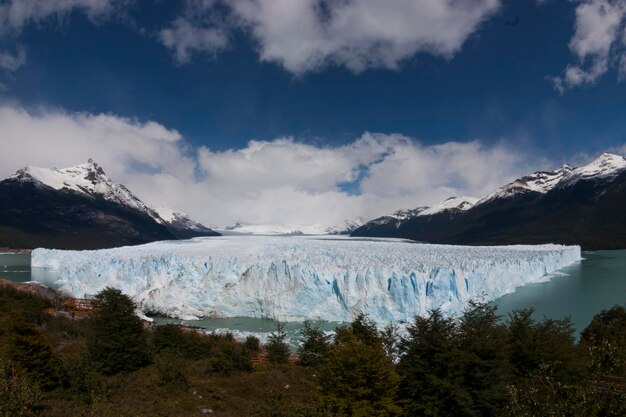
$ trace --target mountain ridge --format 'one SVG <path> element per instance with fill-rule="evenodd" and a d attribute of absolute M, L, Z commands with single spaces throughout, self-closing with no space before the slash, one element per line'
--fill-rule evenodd
<path fill-rule="evenodd" d="M 443 210 L 431 215 L 423 215 L 425 210 L 420 207 L 419 213 L 404 219 L 385 221 L 389 216 L 372 220 L 353 232 L 352 236 L 397 237 L 432 243 L 485 245 L 494 244 L 527 244 L 550 243 L 579 244 L 586 249 L 626 249 L 626 157 L 604 153 L 589 164 L 576 168 L 566 165 L 554 171 L 539 171 L 519 178 L 499 188 L 481 199 L 472 207 L 463 211 Z"/>
<path fill-rule="evenodd" d="M 180 239 L 185 231 L 183 226 L 168 223 L 151 207 L 145 204 L 124 186 L 113 182 L 99 165 L 90 159 L 87 163 L 67 168 L 43 168 L 27 166 L 0 182 L 0 246 L 24 249 L 39 247 L 70 249 L 96 249 L 138 244 L 161 240 Z M 218 235 L 212 230 L 210 235 Z"/>

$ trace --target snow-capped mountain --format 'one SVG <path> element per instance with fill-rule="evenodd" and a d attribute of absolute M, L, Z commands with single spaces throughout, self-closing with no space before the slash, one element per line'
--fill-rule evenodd
<path fill-rule="evenodd" d="M 551 190 L 561 181 L 566 178 L 576 169 L 566 164 L 559 169 L 552 171 L 542 171 L 536 172 L 518 179 L 496 190 L 479 200 L 477 204 L 483 204 L 490 201 L 501 198 L 509 198 L 516 195 L 531 192 L 541 193 L 544 194 Z"/>
<path fill-rule="evenodd" d="M 383 216 L 366 223 L 372 225 L 399 228 L 405 221 L 419 217 L 432 216 L 441 213 L 455 213 L 468 210 L 475 205 L 478 199 L 472 197 L 462 196 L 460 197 L 451 197 L 433 206 L 423 206 L 412 209 L 405 209 L 399 210 L 387 216 Z"/>
<path fill-rule="evenodd" d="M 509 198 L 521 194 L 531 192 L 545 194 L 555 188 L 574 184 L 580 180 L 606 179 L 609 180 L 615 177 L 626 168 L 626 159 L 625 157 L 609 153 L 604 153 L 589 164 L 577 168 L 566 164 L 554 171 L 540 171 L 520 178 L 498 189 L 481 199 L 477 204 L 479 205 L 496 199 Z"/>
<path fill-rule="evenodd" d="M 539 171 L 520 178 L 499 188 L 481 199 L 451 198 L 432 208 L 420 207 L 410 211 L 405 210 L 373 220 L 353 232 L 354 236 L 398 237 L 435 243 L 492 244 L 531 243 L 557 243 L 580 244 L 588 248 L 626 248 L 626 157 L 605 153 L 588 164 L 580 167 L 565 165 L 553 171 Z"/>
<path fill-rule="evenodd" d="M 203 236 L 219 236 L 219 233 L 206 226 L 191 219 L 186 213 L 161 206 L 155 209 L 159 216 L 166 224 L 172 233 L 181 239 L 185 239 Z"/>
<path fill-rule="evenodd" d="M 113 182 L 99 165 L 90 158 L 87 163 L 67 168 L 52 168 L 52 169 L 28 166 L 17 171 L 14 175 L 7 178 L 9 180 L 32 182 L 39 186 L 46 186 L 56 190 L 80 194 L 94 198 L 99 198 L 127 207 L 137 210 L 150 216 L 158 223 L 166 224 L 155 210 L 145 204 L 124 186 Z"/>
<path fill-rule="evenodd" d="M 89 159 L 87 163 L 68 168 L 43 168 L 28 166 L 20 170 L 0 183 L 0 246 L 17 248 L 46 247 L 87 249 L 129 245 L 180 238 L 186 232 L 185 224 L 191 225 L 190 233 L 195 233 L 198 228 L 197 223 L 178 218 L 176 224 L 163 219 L 156 210 L 145 204 L 123 185 L 114 183 L 96 163 Z"/>
<path fill-rule="evenodd" d="M 477 203 L 478 199 L 473 197 L 466 196 L 462 196 L 458 197 L 450 197 L 434 206 L 425 209 L 420 211 L 416 216 L 428 216 L 443 212 L 451 211 L 455 212 L 460 211 L 465 211 L 470 209 Z"/>
<path fill-rule="evenodd" d="M 557 185 L 562 186 L 569 186 L 581 180 L 604 180 L 611 181 L 626 170 L 626 157 L 610 153 L 603 153 L 602 155 L 590 163 L 584 166 L 575 169 Z"/>
<path fill-rule="evenodd" d="M 325 233 L 329 235 L 349 235 L 355 230 L 360 227 L 365 223 L 362 218 L 359 217 L 353 220 L 345 220 L 343 224 L 338 226 L 333 226 L 325 228 Z"/>

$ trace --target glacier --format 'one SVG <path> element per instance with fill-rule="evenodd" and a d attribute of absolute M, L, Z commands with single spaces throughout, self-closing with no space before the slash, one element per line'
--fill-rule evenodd
<path fill-rule="evenodd" d="M 581 259 L 581 247 L 556 245 L 481 247 L 421 244 L 397 239 L 376 239 L 300 236 L 225 236 L 178 241 L 156 242 L 145 245 L 93 251 L 74 251 L 35 249 L 31 256 L 32 267 L 53 270 L 63 288 L 78 296 L 95 293 L 107 286 L 117 287 L 135 300 L 141 311 L 189 320 L 200 317 L 249 317 L 293 321 L 313 320 L 348 321 L 361 311 L 380 324 L 391 321 L 403 324 L 435 307 L 449 314 L 458 314 L 473 300 L 489 301 L 514 291 L 516 287 L 546 279 L 548 275 Z"/>

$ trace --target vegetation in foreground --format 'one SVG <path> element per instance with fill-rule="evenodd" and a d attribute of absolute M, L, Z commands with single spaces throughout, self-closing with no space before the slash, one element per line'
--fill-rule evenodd
<path fill-rule="evenodd" d="M 95 299 L 93 316 L 81 320 L 45 313 L 51 302 L 39 296 L 0 286 L 0 416 L 190 416 L 194 415 L 278 417 L 373 416 L 626 416 L 626 308 L 618 306 L 597 315 L 576 344 L 569 320 L 533 320 L 531 310 L 518 311 L 503 320 L 492 307 L 481 304 L 471 306 L 457 321 L 434 310 L 425 318 L 416 317 L 402 338 L 392 324 L 380 332 L 365 315 L 358 316 L 351 324 L 338 328 L 333 338 L 307 322 L 295 364 L 288 352 L 280 325 L 264 347 L 253 337 L 241 342 L 228 335 L 205 335 L 169 324 L 148 330 L 134 313 L 135 306 L 129 298 L 116 289 L 106 288 Z"/>

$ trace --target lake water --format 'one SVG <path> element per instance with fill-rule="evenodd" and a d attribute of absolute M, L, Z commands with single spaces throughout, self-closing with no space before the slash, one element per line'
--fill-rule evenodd
<path fill-rule="evenodd" d="M 531 307 L 535 309 L 535 316 L 539 319 L 545 316 L 550 318 L 559 319 L 570 317 L 577 332 L 582 331 L 587 325 L 595 314 L 616 304 L 626 305 L 626 250 L 612 251 L 585 252 L 581 262 L 561 270 L 545 282 L 527 285 L 519 288 L 513 293 L 494 301 L 500 314 L 505 315 L 514 310 Z M 222 332 L 229 330 L 241 336 L 245 336 L 249 334 L 266 335 L 273 330 L 274 324 L 271 320 L 243 318 L 208 319 L 189 321 L 184 321 L 162 317 L 155 317 L 155 321 L 159 324 L 171 322 L 182 323 Z M 56 277 L 51 273 L 43 269 L 30 267 L 30 255 L 20 254 L 0 254 L 0 277 L 22 282 L 33 280 L 53 287 Z M 297 323 L 288 323 L 285 327 L 290 338 L 294 339 L 301 325 Z M 318 323 L 325 330 L 331 331 L 338 323 Z"/>
<path fill-rule="evenodd" d="M 594 315 L 617 304 L 626 306 L 626 250 L 612 251 L 583 252 L 583 261 L 574 265 L 562 269 L 547 282 L 531 284 L 519 288 L 513 293 L 504 296 L 494 301 L 500 314 L 506 314 L 514 310 L 531 307 L 535 308 L 535 317 L 539 319 L 545 316 L 550 318 L 559 319 L 570 317 L 577 332 L 582 331 L 589 323 Z"/>
<path fill-rule="evenodd" d="M 59 285 L 56 285 L 57 277 L 55 273 L 42 268 L 31 268 L 30 259 L 30 254 L 22 254 L 0 253 L 0 278 L 3 278 L 18 282 L 22 282 L 35 281 L 40 282 L 52 288 L 57 288 Z"/>

